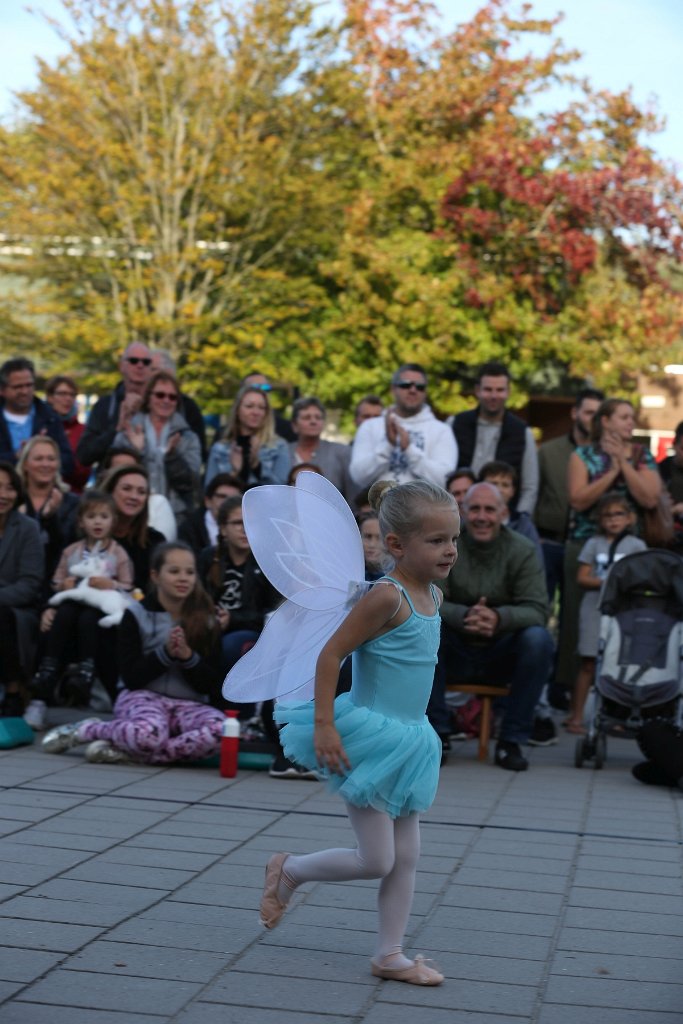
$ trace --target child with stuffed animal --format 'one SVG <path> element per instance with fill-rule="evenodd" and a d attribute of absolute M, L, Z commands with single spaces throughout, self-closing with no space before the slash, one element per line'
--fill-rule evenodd
<path fill-rule="evenodd" d="M 45 633 L 44 654 L 31 683 L 34 698 L 26 710 L 25 718 L 34 729 L 45 728 L 46 706 L 53 699 L 55 690 L 72 652 L 76 654 L 77 666 L 65 687 L 65 696 L 76 704 L 87 704 L 95 673 L 95 660 L 98 638 L 97 624 L 110 626 L 119 623 L 129 600 L 126 596 L 133 588 L 133 566 L 125 550 L 112 537 L 115 512 L 113 499 L 107 493 L 91 490 L 82 495 L 78 511 L 78 529 L 84 538 L 67 547 L 63 552 L 52 581 L 56 593 L 41 616 L 41 631 Z"/>

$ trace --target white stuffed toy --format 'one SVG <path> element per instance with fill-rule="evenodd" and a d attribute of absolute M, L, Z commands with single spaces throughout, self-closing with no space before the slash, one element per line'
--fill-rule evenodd
<path fill-rule="evenodd" d="M 130 594 L 115 590 L 101 590 L 90 586 L 88 580 L 92 577 L 108 575 L 105 560 L 95 555 L 90 556 L 69 567 L 70 574 L 79 578 L 79 582 L 74 588 L 57 593 L 47 602 L 52 606 L 57 606 L 68 600 L 84 603 L 105 613 L 98 625 L 106 628 L 120 624 L 125 611 L 134 600 Z"/>

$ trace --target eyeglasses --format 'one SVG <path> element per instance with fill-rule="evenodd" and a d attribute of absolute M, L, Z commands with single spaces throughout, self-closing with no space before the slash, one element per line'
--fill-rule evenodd
<path fill-rule="evenodd" d="M 51 397 L 68 397 L 72 399 L 76 399 L 76 393 L 74 392 L 62 390 L 63 391 L 54 391 Z"/>
<path fill-rule="evenodd" d="M 175 403 L 178 401 L 178 395 L 174 393 L 161 392 L 157 391 L 150 392 L 153 398 L 161 400 L 166 400 Z"/>
<path fill-rule="evenodd" d="M 136 365 L 141 364 L 147 367 L 152 366 L 152 359 L 147 357 L 126 357 L 126 361 L 132 365 Z"/>
<path fill-rule="evenodd" d="M 421 383 L 410 381 L 398 381 L 393 386 L 402 390 L 408 390 L 413 388 L 420 392 L 425 392 L 427 387 L 426 383 Z"/>

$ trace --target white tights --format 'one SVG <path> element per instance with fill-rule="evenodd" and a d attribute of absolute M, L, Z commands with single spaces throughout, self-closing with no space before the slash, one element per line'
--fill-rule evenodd
<path fill-rule="evenodd" d="M 387 957 L 400 956 L 413 899 L 416 870 L 420 851 L 419 815 L 415 813 L 394 819 L 374 808 L 360 808 L 347 803 L 347 811 L 357 842 L 357 849 L 329 849 L 305 855 L 291 855 L 286 860 L 283 873 L 283 885 L 278 895 L 286 903 L 294 888 L 306 881 L 347 881 L 357 879 L 381 878 L 378 897 L 378 935 L 375 960 L 379 963 Z"/>

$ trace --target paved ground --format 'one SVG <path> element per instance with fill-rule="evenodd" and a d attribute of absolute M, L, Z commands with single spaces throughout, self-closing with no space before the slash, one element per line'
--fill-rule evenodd
<path fill-rule="evenodd" d="M 60 756 L 43 754 L 37 745 L 0 753 L 0 1024 L 372 1024 L 676 1024 L 683 1020 L 683 949 L 682 794 L 636 784 L 627 770 L 637 757 L 633 742 L 612 740 L 603 771 L 572 767 L 572 741 L 563 736 L 559 746 L 532 752 L 533 769 L 519 776 L 476 762 L 474 741 L 459 746 L 444 770 L 437 801 L 423 823 L 423 848 L 409 946 L 435 958 L 448 978 L 443 987 L 428 989 L 374 980 L 367 971 L 374 925 L 375 883 L 307 886 L 277 931 L 264 934 L 257 921 L 256 909 L 267 855 L 282 848 L 303 851 L 351 841 L 339 802 L 315 782 L 271 780 L 264 772 L 240 772 L 235 780 L 223 781 L 214 770 L 87 765 L 79 751 Z"/>

